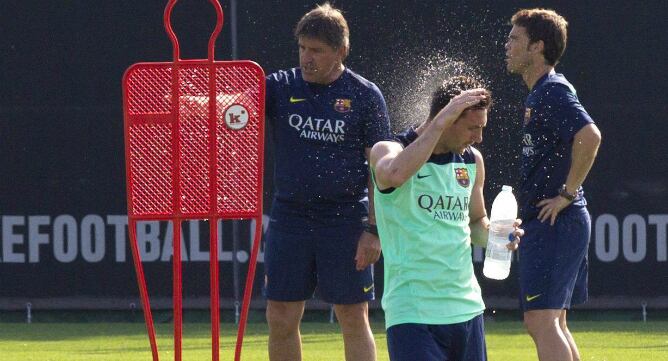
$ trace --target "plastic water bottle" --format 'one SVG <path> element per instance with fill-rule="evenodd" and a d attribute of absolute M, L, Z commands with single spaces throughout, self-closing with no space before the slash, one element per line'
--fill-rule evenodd
<path fill-rule="evenodd" d="M 517 216 L 518 207 L 511 186 L 504 185 L 501 192 L 497 195 L 493 202 L 490 220 L 489 234 L 483 269 L 483 273 L 487 278 L 499 280 L 503 280 L 509 275 L 511 263 L 512 252 L 506 248 L 507 243 L 511 241 L 514 230 L 513 226 Z"/>

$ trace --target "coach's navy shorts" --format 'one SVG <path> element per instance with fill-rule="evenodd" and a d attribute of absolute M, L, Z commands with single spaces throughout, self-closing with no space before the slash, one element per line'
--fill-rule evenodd
<path fill-rule="evenodd" d="M 387 329 L 387 339 L 390 361 L 486 361 L 487 357 L 485 340 L 483 314 L 465 322 L 446 325 L 408 324 L 398 324 Z"/>
<path fill-rule="evenodd" d="M 588 250 L 591 228 L 590 216 L 586 208 L 572 206 L 567 208 L 558 215 L 554 226 L 550 225 L 549 220 L 543 223 L 536 218 L 522 225 L 526 235 L 522 239 L 519 247 L 520 287 L 520 302 L 522 311 L 546 309 L 568 309 L 573 305 L 584 303 L 588 297 L 587 283 L 588 279 Z"/>
<path fill-rule="evenodd" d="M 311 299 L 315 293 L 323 301 L 334 304 L 356 304 L 374 299 L 374 285 L 371 265 L 362 271 L 357 271 L 355 259 L 359 238 L 363 231 L 363 225 L 359 216 L 354 221 L 338 219 L 334 224 L 323 224 L 308 218 L 286 217 L 280 215 L 272 216 L 266 235 L 265 253 L 266 293 L 267 299 L 275 301 L 299 301 Z"/>

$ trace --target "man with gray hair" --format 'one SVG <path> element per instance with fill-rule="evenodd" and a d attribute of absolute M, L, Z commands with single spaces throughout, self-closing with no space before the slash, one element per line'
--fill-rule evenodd
<path fill-rule="evenodd" d="M 362 202 L 371 187 L 366 159 L 373 144 L 390 138 L 389 123 L 385 101 L 377 86 L 343 66 L 349 50 L 349 31 L 347 23 L 340 11 L 326 2 L 305 14 L 297 25 L 294 32 L 299 48 L 299 67 L 273 73 L 267 77 L 267 120 L 274 145 L 274 196 L 266 239 L 265 255 L 267 314 L 269 329 L 269 360 L 301 360 L 301 343 L 299 327 L 306 301 L 316 293 L 325 302 L 332 303 L 343 333 L 346 360 L 375 360 L 376 350 L 368 319 L 368 301 L 374 298 L 372 267 L 381 254 L 373 210 L 373 192 L 368 193 L 368 207 Z"/>

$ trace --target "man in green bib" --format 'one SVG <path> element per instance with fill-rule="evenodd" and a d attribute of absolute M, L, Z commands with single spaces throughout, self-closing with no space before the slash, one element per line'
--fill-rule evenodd
<path fill-rule="evenodd" d="M 429 118 L 415 129 L 411 128 L 399 135 L 395 141 L 385 141 L 375 144 L 369 156 L 375 188 L 375 214 L 384 257 L 384 291 L 382 303 L 386 319 L 388 350 L 392 361 L 415 360 L 454 360 L 486 361 L 483 316 L 484 306 L 480 288 L 474 274 L 471 252 L 471 242 L 486 246 L 489 223 L 484 204 L 484 167 L 482 155 L 471 145 L 482 142 L 482 131 L 487 122 L 487 112 L 492 103 L 490 93 L 482 87 L 480 82 L 470 77 L 461 76 L 448 79 L 437 89 L 432 98 Z M 517 221 L 514 235 L 516 239 L 507 246 L 515 250 L 523 233 Z"/>

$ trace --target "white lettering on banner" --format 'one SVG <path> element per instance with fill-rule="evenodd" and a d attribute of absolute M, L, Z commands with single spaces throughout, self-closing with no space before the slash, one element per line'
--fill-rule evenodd
<path fill-rule="evenodd" d="M 62 215 L 54 218 L 53 231 L 53 240 L 54 256 L 56 260 L 62 263 L 69 263 L 74 261 L 78 253 L 78 244 L 76 240 L 78 236 L 76 221 L 74 217 L 70 215 Z"/>
<path fill-rule="evenodd" d="M 84 260 L 90 263 L 96 263 L 102 261 L 105 255 L 105 247 L 106 243 L 104 237 L 104 228 L 105 226 L 102 217 L 95 215 L 88 215 L 83 218 L 81 226 L 81 252 Z"/>
<path fill-rule="evenodd" d="M 159 222 L 155 221 L 156 222 L 138 222 L 137 227 L 137 244 L 141 260 L 144 262 L 152 262 L 157 261 L 160 255 L 160 241 L 158 237 L 160 231 L 159 226 Z"/>
<path fill-rule="evenodd" d="M 7 263 L 25 263 L 25 254 L 17 253 L 15 251 L 15 245 L 21 245 L 25 241 L 22 235 L 14 233 L 14 228 L 17 226 L 22 226 L 26 223 L 24 217 L 20 216 L 2 216 L 2 262 Z"/>
<path fill-rule="evenodd" d="M 619 254 L 619 225 L 616 217 L 609 214 L 603 214 L 597 218 L 594 229 L 595 231 L 595 253 L 598 259 L 603 262 L 612 262 L 616 260 Z"/>
<path fill-rule="evenodd" d="M 78 260 L 90 263 L 95 263 L 111 259 L 119 263 L 127 262 L 130 251 L 128 246 L 127 217 L 120 215 L 86 215 L 80 221 L 71 215 L 64 214 L 56 216 L 41 215 L 29 216 L 6 215 L 0 216 L 1 236 L 0 263 L 36 263 L 51 259 L 61 263 L 71 263 Z M 656 214 L 648 215 L 632 214 L 620 216 L 602 214 L 596 217 L 592 229 L 592 252 L 597 260 L 603 262 L 620 262 L 637 263 L 647 261 L 668 263 L 668 214 Z M 147 221 L 137 223 L 137 245 L 143 262 L 170 262 L 172 255 L 172 240 L 173 228 L 170 222 Z M 209 262 L 208 240 L 202 239 L 199 221 L 184 222 L 181 240 L 182 260 L 192 262 Z M 231 262 L 233 251 L 223 249 L 223 232 L 222 221 L 218 222 L 218 259 L 223 262 Z M 248 262 L 250 248 L 254 239 L 255 225 L 253 220 L 250 224 L 250 237 L 246 241 L 248 246 L 236 253 L 239 262 Z M 483 262 L 483 251 L 476 247 L 473 253 L 474 262 Z M 263 232 L 267 231 L 269 216 L 263 215 Z M 264 262 L 264 250 L 260 249 L 257 262 Z"/>
<path fill-rule="evenodd" d="M 45 245 L 49 243 L 49 239 L 48 234 L 40 233 L 41 228 L 50 224 L 50 216 L 30 216 L 28 222 L 29 231 L 27 232 L 31 235 L 29 243 L 29 263 L 39 263 L 40 259 L 39 255 L 40 253 L 40 245 Z"/>
<path fill-rule="evenodd" d="M 208 261 L 210 252 L 204 251 L 201 250 L 200 238 L 199 235 L 200 228 L 198 222 L 194 222 L 190 224 L 190 261 Z"/>
<path fill-rule="evenodd" d="M 54 217 L 41 215 L 31 216 L 0 215 L 1 230 L 0 263 L 38 263 L 50 259 L 60 263 L 71 263 L 78 260 L 90 263 L 96 263 L 112 257 L 116 263 L 127 263 L 130 252 L 128 245 L 127 216 L 115 215 L 102 216 L 93 214 L 85 216 L 79 221 L 71 215 L 64 214 Z M 172 245 L 173 230 L 171 222 L 146 221 L 137 223 L 137 244 L 142 262 L 171 262 L 173 250 Z M 208 240 L 201 240 L 199 221 L 186 221 L 181 229 L 185 231 L 181 236 L 182 261 L 208 262 L 210 253 L 207 249 Z M 217 241 L 218 245 L 218 259 L 222 262 L 231 262 L 233 251 L 223 249 L 223 222 L 219 220 Z M 241 262 L 248 262 L 249 252 L 243 249 L 237 252 L 237 259 Z M 263 263 L 263 251 L 259 252 L 258 259 Z M 264 222 L 268 222 L 267 215 Z"/>
<path fill-rule="evenodd" d="M 126 239 L 127 217 L 123 216 L 109 215 L 107 218 L 107 223 L 114 227 L 115 238 L 115 242 L 116 262 L 126 262 L 126 252 L 125 252 L 127 244 Z"/>
<path fill-rule="evenodd" d="M 637 214 L 626 215 L 622 221 L 621 232 L 620 231 L 620 222 L 616 216 L 609 214 L 604 214 L 597 217 L 594 228 L 594 237 L 596 256 L 601 262 L 613 262 L 619 260 L 621 250 L 625 260 L 632 263 L 642 262 L 647 260 L 648 245 L 652 240 L 656 240 L 656 262 L 666 262 L 668 258 L 667 250 L 666 227 L 668 223 L 668 215 L 650 215 L 646 218 Z M 656 238 L 647 238 L 647 225 L 656 226 Z"/>
<path fill-rule="evenodd" d="M 137 223 L 137 241 L 141 257 L 143 262 L 154 262 L 159 259 L 162 263 L 170 261 L 173 254 L 173 227 L 171 223 L 168 223 L 163 236 L 160 235 L 160 222 L 154 221 L 146 221 Z M 198 222 L 188 222 L 189 226 L 189 242 L 187 247 L 184 233 L 181 234 L 181 257 L 183 261 L 200 262 L 208 262 L 210 255 L 209 251 L 203 251 L 201 246 L 202 242 L 200 239 L 200 228 Z M 218 247 L 218 257 L 219 261 L 228 262 L 232 260 L 232 251 L 225 251 L 223 247 L 223 231 L 222 222 L 219 220 L 217 241 Z M 246 262 L 249 257 L 247 251 L 241 250 L 237 252 L 237 259 L 242 262 Z"/>
<path fill-rule="evenodd" d="M 166 235 L 163 247 L 161 261 L 166 262 L 170 261 L 173 255 L 173 227 L 171 221 L 167 225 Z M 186 249 L 183 233 L 181 233 L 179 239 L 180 237 L 180 247 L 181 259 L 184 261 L 188 261 L 188 255 Z"/>
<path fill-rule="evenodd" d="M 648 219 L 648 223 L 657 227 L 657 261 L 662 262 L 668 261 L 668 246 L 667 235 L 668 215 L 649 215 Z"/>
<path fill-rule="evenodd" d="M 646 251 L 646 224 L 644 218 L 639 215 L 628 215 L 623 222 L 623 252 L 627 261 L 634 263 L 640 262 L 645 259 Z M 633 237 L 634 233 L 634 229 L 637 237 Z"/>

